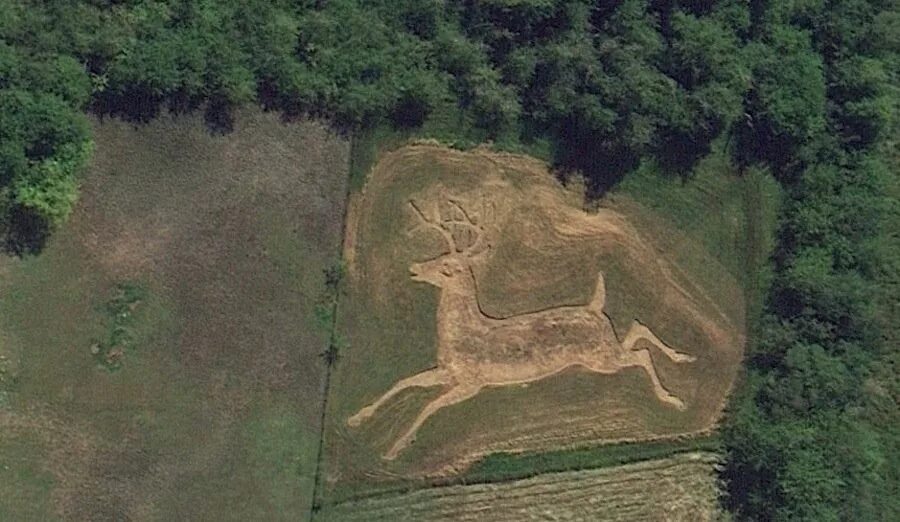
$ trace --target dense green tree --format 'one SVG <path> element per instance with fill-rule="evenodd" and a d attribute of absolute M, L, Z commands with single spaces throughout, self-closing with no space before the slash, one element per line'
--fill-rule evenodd
<path fill-rule="evenodd" d="M 710 16 L 699 17 L 676 10 L 670 17 L 671 33 L 668 43 L 665 70 L 678 84 L 681 106 L 665 115 L 660 137 L 657 141 L 657 154 L 666 165 L 686 173 L 701 156 L 709 152 L 710 142 L 741 114 L 743 96 L 749 86 L 749 72 L 745 66 L 737 34 L 723 22 Z"/>
<path fill-rule="evenodd" d="M 795 161 L 799 146 L 810 141 L 825 129 L 825 81 L 821 57 L 812 50 L 808 34 L 804 31 L 787 26 L 780 26 L 772 29 L 763 40 L 750 45 L 747 51 L 753 74 L 752 92 L 748 99 L 748 119 L 742 129 L 741 154 L 754 156 L 783 168 L 786 163 Z M 744 161 L 750 159 L 745 156 L 740 159 Z"/>
<path fill-rule="evenodd" d="M 29 222 L 39 222 L 36 228 L 45 229 L 60 224 L 68 216 L 77 197 L 77 174 L 89 158 L 91 143 L 86 121 L 81 111 L 90 97 L 92 88 L 87 72 L 73 57 L 46 52 L 30 53 L 0 41 L 0 168 L 0 224 L 7 235 L 14 233 L 21 216 L 27 215 Z M 9 244 L 12 249 L 21 249 L 21 244 Z"/>
<path fill-rule="evenodd" d="M 886 196 L 886 188 L 895 184 L 883 154 L 884 129 L 891 128 L 898 97 L 890 84 L 896 82 L 896 55 L 876 28 L 876 18 L 897 16 L 885 2 L 850 1 L 844 2 L 759 2 L 754 10 L 754 39 L 747 47 L 754 82 L 745 102 L 749 118 L 738 129 L 738 161 L 766 164 L 782 182 L 786 197 L 775 258 L 775 275 L 764 315 L 757 327 L 757 341 L 751 345 L 746 384 L 731 409 L 725 431 L 728 459 L 725 471 L 731 506 L 741 518 L 756 520 L 892 520 L 900 514 L 895 494 L 899 483 L 890 461 L 897 456 L 898 440 L 885 425 L 900 422 L 896 386 L 877 370 L 882 363 L 896 361 L 896 345 L 885 340 L 895 331 L 881 310 L 900 295 L 885 269 L 900 250 L 885 234 L 893 200 Z"/>

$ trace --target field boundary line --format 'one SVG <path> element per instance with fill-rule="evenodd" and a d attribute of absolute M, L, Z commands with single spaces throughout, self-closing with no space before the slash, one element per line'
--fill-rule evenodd
<path fill-rule="evenodd" d="M 325 361 L 325 376 L 322 388 L 322 393 L 319 436 L 310 509 L 308 519 L 312 522 L 321 506 L 319 499 L 321 485 L 322 465 L 324 450 L 324 441 L 326 426 L 327 408 L 329 397 L 331 376 L 335 363 L 326 356 Z M 351 193 L 351 152 L 348 156 L 345 172 L 345 182 L 341 220 L 340 242 L 338 248 L 337 256 L 338 263 L 342 263 L 344 256 L 344 242 L 346 234 L 347 218 Z M 327 342 L 325 349 L 329 351 L 333 349 L 338 341 L 336 327 L 340 293 L 340 282 L 334 294 L 331 309 L 331 322 L 327 337 Z M 351 138 L 350 148 L 352 152 L 354 138 Z"/>

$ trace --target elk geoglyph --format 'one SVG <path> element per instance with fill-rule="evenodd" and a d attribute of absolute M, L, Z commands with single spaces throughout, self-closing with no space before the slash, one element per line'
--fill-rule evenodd
<path fill-rule="evenodd" d="M 486 387 L 523 384 L 543 379 L 576 365 L 601 374 L 612 374 L 629 367 L 640 367 L 645 371 L 659 400 L 681 410 L 686 408 L 682 400 L 670 393 L 661 383 L 649 349 L 638 346 L 638 340 L 644 340 L 674 362 L 685 363 L 696 359 L 668 346 L 644 325 L 635 320 L 623 338 L 617 336 L 611 321 L 604 311 L 606 295 L 603 274 L 599 273 L 591 302 L 581 306 L 564 306 L 508 317 L 492 317 L 484 312 L 479 303 L 474 267 L 481 263 L 491 249 L 485 223 L 490 213 L 484 203 L 480 213 L 469 211 L 461 200 L 447 198 L 443 208 L 439 205 L 428 207 L 409 201 L 408 205 L 418 224 L 409 232 L 427 231 L 440 236 L 446 245 L 445 251 L 438 257 L 409 266 L 412 279 L 439 287 L 440 295 L 436 316 L 437 326 L 437 363 L 435 367 L 399 381 L 380 397 L 348 419 L 348 426 L 358 426 L 394 396 L 408 388 L 442 386 L 442 394 L 426 405 L 406 431 L 397 440 L 383 457 L 392 460 L 412 442 L 417 432 L 427 419 L 443 408 L 470 399 Z"/>

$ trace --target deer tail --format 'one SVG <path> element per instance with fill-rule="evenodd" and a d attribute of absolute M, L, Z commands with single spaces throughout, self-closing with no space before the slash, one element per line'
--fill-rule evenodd
<path fill-rule="evenodd" d="M 598 272 L 597 282 L 594 293 L 588 307 L 592 311 L 598 315 L 603 314 L 603 310 L 605 306 L 606 296 L 606 291 L 604 278 L 602 272 Z"/>

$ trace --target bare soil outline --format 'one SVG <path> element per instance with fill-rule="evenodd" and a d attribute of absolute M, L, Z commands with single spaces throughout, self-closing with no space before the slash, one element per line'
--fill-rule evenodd
<path fill-rule="evenodd" d="M 496 209 L 488 194 L 450 194 L 444 189 L 408 201 L 408 216 L 412 225 L 407 233 L 429 233 L 443 240 L 444 253 L 410 267 L 412 279 L 441 288 L 436 320 L 438 329 L 437 366 L 398 381 L 389 390 L 346 420 L 354 428 L 373 416 L 378 408 L 407 388 L 442 386 L 442 394 L 425 406 L 410 426 L 383 456 L 391 461 L 410 444 L 419 428 L 440 409 L 470 399 L 486 388 L 538 381 L 577 365 L 600 374 L 610 374 L 635 365 L 645 370 L 657 399 L 678 409 L 684 409 L 685 403 L 667 390 L 658 377 L 649 349 L 637 345 L 642 340 L 676 363 L 694 362 L 695 356 L 668 346 L 635 317 L 625 336 L 618 336 L 604 310 L 606 295 L 603 274 L 598 272 L 595 292 L 590 302 L 581 306 L 550 307 L 536 312 L 500 318 L 485 313 L 478 299 L 477 274 L 479 266 L 490 253 L 493 231 L 488 223 Z M 713 343 L 743 342 L 729 333 L 730 320 L 698 286 L 690 285 L 698 292 L 691 294 L 674 276 L 672 267 L 654 251 L 622 215 L 608 208 L 591 215 L 560 203 L 557 188 L 547 184 L 531 187 L 529 198 L 553 209 L 554 227 L 559 236 L 610 242 L 624 248 L 628 256 L 646 262 L 651 259 L 666 279 L 666 287 L 659 290 L 669 302 L 687 310 Z M 364 193 L 349 205 L 344 248 L 345 260 L 352 273 L 356 268 L 357 228 L 366 197 Z M 491 162 L 501 171 L 525 167 L 532 172 L 539 162 L 528 158 L 475 150 L 477 157 Z M 424 149 L 439 154 L 445 149 L 427 145 L 408 146 L 382 160 L 389 164 L 378 170 L 390 177 L 397 169 L 389 168 L 412 151 Z M 714 307 L 716 317 L 708 317 L 697 304 L 697 298 Z"/>

